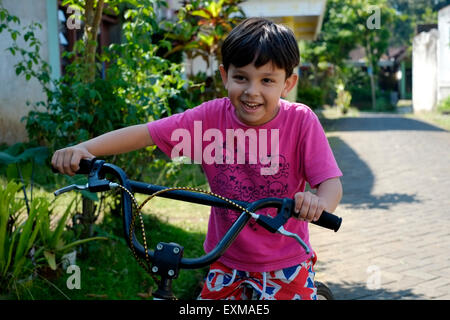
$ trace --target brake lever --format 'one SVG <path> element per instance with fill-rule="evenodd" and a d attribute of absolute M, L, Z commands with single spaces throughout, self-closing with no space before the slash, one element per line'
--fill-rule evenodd
<path fill-rule="evenodd" d="M 276 232 L 294 239 L 303 247 L 307 254 L 310 254 L 310 249 L 300 237 L 296 234 L 288 231 L 283 227 L 290 217 L 293 210 L 293 203 L 289 198 L 284 198 L 282 201 L 281 206 L 277 215 L 273 218 L 269 216 L 261 215 L 250 212 L 250 213 L 255 220 L 259 224 L 272 233 L 276 233 Z"/>
<path fill-rule="evenodd" d="M 282 226 L 276 231 L 281 234 L 295 239 L 304 249 L 307 254 L 311 253 L 309 248 L 301 238 L 296 234 L 285 230 L 283 226 Z"/>
<path fill-rule="evenodd" d="M 56 196 L 58 196 L 64 193 L 74 190 L 87 190 L 89 187 L 88 183 L 84 184 L 86 185 L 79 185 L 73 184 L 62 188 L 55 191 L 54 194 Z"/>
<path fill-rule="evenodd" d="M 73 184 L 62 188 L 54 192 L 54 195 L 57 196 L 63 193 L 74 190 L 87 190 L 91 192 L 101 192 L 110 190 L 120 186 L 116 183 L 110 182 L 109 180 L 105 179 L 101 172 L 102 167 L 105 162 L 104 160 L 98 160 L 94 158 L 90 160 L 82 159 L 80 162 L 80 169 L 75 173 L 80 174 L 88 174 L 88 183 L 84 185 L 79 185 Z M 54 168 L 51 170 L 56 171 Z"/>
<path fill-rule="evenodd" d="M 291 232 L 284 229 L 283 225 L 278 226 L 275 224 L 274 226 L 275 219 L 267 216 L 256 214 L 252 212 L 250 212 L 251 216 L 256 220 L 258 224 L 262 225 L 264 228 L 273 233 L 277 232 L 278 233 L 282 234 L 282 235 L 290 237 L 294 239 L 303 247 L 307 254 L 311 253 L 309 248 L 301 238 L 296 234 Z"/>
<path fill-rule="evenodd" d="M 73 184 L 62 188 L 55 191 L 54 194 L 55 196 L 59 196 L 60 194 L 68 192 L 74 190 L 87 190 L 92 192 L 99 191 L 105 191 L 109 189 L 110 190 L 118 187 L 120 185 L 117 183 L 111 182 L 106 180 L 102 180 L 101 183 L 97 183 L 94 187 L 87 183 L 84 185 L 79 185 Z"/>

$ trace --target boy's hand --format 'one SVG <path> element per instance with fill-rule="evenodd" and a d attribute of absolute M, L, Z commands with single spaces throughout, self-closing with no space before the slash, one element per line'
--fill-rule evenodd
<path fill-rule="evenodd" d="M 326 205 L 325 200 L 308 191 L 309 192 L 300 192 L 296 193 L 294 197 L 295 201 L 295 212 L 298 213 L 298 219 L 310 222 L 318 220 L 325 209 Z"/>
<path fill-rule="evenodd" d="M 76 146 L 64 148 L 56 151 L 53 156 L 51 162 L 52 166 L 56 169 L 61 173 L 66 174 L 73 176 L 79 168 L 79 164 L 81 159 L 90 159 L 96 157 L 90 153 L 83 145 L 76 145 Z"/>

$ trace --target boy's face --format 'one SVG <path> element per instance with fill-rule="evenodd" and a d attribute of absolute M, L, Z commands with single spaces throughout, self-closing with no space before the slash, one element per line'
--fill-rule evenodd
<path fill-rule="evenodd" d="M 231 64 L 227 72 L 222 65 L 219 67 L 222 79 L 226 89 L 228 90 L 228 95 L 232 103 L 235 108 L 237 117 L 244 123 L 251 126 L 256 126 L 261 125 L 271 120 L 277 115 L 279 108 L 279 98 L 285 96 L 295 86 L 298 77 L 295 73 L 286 79 L 286 73 L 284 69 L 277 68 L 270 62 L 258 68 L 251 64 L 238 68 Z"/>

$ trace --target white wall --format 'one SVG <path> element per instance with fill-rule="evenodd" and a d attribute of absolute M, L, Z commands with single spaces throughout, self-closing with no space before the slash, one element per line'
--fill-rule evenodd
<path fill-rule="evenodd" d="M 11 52 L 4 50 L 11 45 L 11 39 L 9 33 L 4 30 L 0 35 L 0 143 L 13 144 L 27 139 L 27 135 L 24 124 L 20 122 L 20 119 L 27 114 L 30 109 L 26 104 L 27 101 L 34 102 L 44 100 L 44 96 L 40 84 L 35 80 L 26 81 L 25 77 L 16 75 L 14 66 L 19 60 L 17 56 L 12 56 Z M 3 0 L 3 5 L 9 12 L 12 15 L 18 16 L 21 22 L 20 28 L 29 24 L 33 21 L 38 22 L 42 25 L 42 29 L 38 29 L 35 33 L 42 42 L 41 53 L 42 58 L 48 61 L 48 39 L 47 21 L 46 0 Z"/>
<path fill-rule="evenodd" d="M 437 43 L 439 39 L 439 34 L 437 29 L 433 29 L 428 32 L 422 32 L 415 36 L 413 42 L 412 67 L 412 93 L 413 107 L 414 111 L 430 111 L 435 108 L 437 100 Z"/>
<path fill-rule="evenodd" d="M 438 19 L 438 23 L 439 37 L 437 57 L 438 63 L 438 75 L 437 82 L 438 80 L 437 97 L 438 103 L 450 95 L 450 6 L 447 6 L 439 11 Z"/>

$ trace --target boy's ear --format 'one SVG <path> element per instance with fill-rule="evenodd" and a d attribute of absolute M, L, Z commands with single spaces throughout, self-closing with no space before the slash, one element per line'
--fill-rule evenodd
<path fill-rule="evenodd" d="M 297 73 L 293 73 L 292 75 L 288 77 L 285 81 L 285 86 L 282 92 L 282 97 L 286 97 L 289 92 L 294 88 L 297 83 L 298 79 L 298 75 Z"/>
<path fill-rule="evenodd" d="M 225 69 L 223 64 L 220 64 L 219 67 L 220 74 L 222 79 L 222 81 L 224 85 L 225 89 L 229 89 L 227 87 L 227 79 L 228 81 L 227 75 L 227 71 Z"/>

